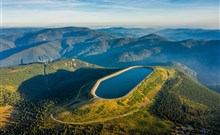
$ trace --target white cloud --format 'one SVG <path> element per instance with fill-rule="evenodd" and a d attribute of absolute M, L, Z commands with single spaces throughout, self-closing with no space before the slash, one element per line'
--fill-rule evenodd
<path fill-rule="evenodd" d="M 180 4 L 177 2 L 174 4 L 171 3 L 172 0 L 152 0 L 147 1 L 145 0 L 125 0 L 121 1 L 115 0 L 74 0 L 3 0 L 3 26 L 23 26 L 60 25 L 89 24 L 96 25 L 94 24 L 102 25 L 137 25 L 154 26 L 152 27 L 161 26 L 187 26 L 197 27 L 195 26 L 218 28 L 219 10 L 219 5 L 213 5 L 213 4 L 206 6 L 204 4 L 188 3 L 184 3 Z M 177 0 L 180 2 L 181 0 Z"/>

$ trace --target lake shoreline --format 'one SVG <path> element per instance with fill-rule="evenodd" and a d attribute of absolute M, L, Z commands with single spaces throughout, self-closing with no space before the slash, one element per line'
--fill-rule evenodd
<path fill-rule="evenodd" d="M 112 74 L 106 76 L 96 81 L 96 82 L 92 88 L 90 93 L 93 97 L 105 100 L 111 100 L 120 99 L 128 95 L 138 86 L 146 79 L 154 72 L 154 68 L 145 66 L 133 66 L 126 68 Z M 134 68 L 143 68 L 150 69 L 152 70 L 150 74 L 149 74 L 143 79 L 134 87 L 126 94 L 123 96 L 116 98 L 104 98 L 97 95 L 96 92 L 99 86 L 102 82 L 106 80 L 117 76 L 128 71 L 132 69 L 136 69 Z"/>

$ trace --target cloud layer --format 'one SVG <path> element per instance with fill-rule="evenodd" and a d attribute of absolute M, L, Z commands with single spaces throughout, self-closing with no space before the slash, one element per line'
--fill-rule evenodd
<path fill-rule="evenodd" d="M 1 0 L 3 26 L 63 26 L 67 25 L 104 26 L 131 26 L 160 27 L 192 27 L 215 28 L 219 28 L 219 0 L 149 0 L 79 0 Z"/>

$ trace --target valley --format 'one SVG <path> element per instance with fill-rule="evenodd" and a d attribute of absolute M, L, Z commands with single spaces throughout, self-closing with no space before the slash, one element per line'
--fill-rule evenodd
<path fill-rule="evenodd" d="M 144 29 L 137 29 L 147 35 L 131 36 L 118 36 L 114 34 L 120 32 L 120 29 L 115 29 L 111 32 L 107 33 L 102 30 L 96 30 L 83 27 L 65 27 L 63 28 L 53 28 L 30 32 L 19 36 L 15 36 L 15 40 L 10 41 L 7 34 L 1 39 L 8 41 L 13 42 L 14 46 L 13 48 L 0 52 L 1 57 L 0 60 L 0 67 L 5 67 L 31 63 L 51 61 L 68 58 L 76 58 L 87 62 L 105 67 L 110 67 L 117 68 L 133 66 L 137 65 L 160 66 L 171 62 L 176 63 L 180 63 L 195 71 L 196 77 L 199 82 L 208 87 L 218 91 L 218 84 L 220 84 L 219 73 L 220 62 L 219 60 L 220 40 L 216 38 L 211 39 L 203 37 L 205 33 L 213 33 L 213 37 L 217 37 L 219 31 L 209 30 L 188 30 L 180 29 L 168 30 L 168 33 L 182 33 L 185 35 L 190 36 L 186 39 L 176 40 L 171 40 L 160 35 L 160 32 L 149 31 L 144 33 Z M 126 33 L 133 32 L 133 29 L 122 29 Z M 201 38 L 194 38 L 192 33 L 198 33 L 196 35 Z M 217 73 L 215 75 L 211 72 Z"/>

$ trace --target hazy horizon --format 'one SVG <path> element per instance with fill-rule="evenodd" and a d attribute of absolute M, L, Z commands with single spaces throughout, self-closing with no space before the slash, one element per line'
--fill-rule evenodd
<path fill-rule="evenodd" d="M 154 29 L 160 31 L 158 30 L 173 29 L 192 29 L 197 30 L 195 29 L 208 30 L 219 30 L 220 32 L 220 28 L 210 28 L 194 27 L 156 27 L 134 26 L 117 26 L 119 25 L 111 26 L 98 26 L 82 25 L 71 25 L 73 26 L 68 25 L 64 26 L 66 25 L 62 25 L 60 26 L 3 26 L 2 29 L 18 28 L 40 28 L 44 29 L 57 28 L 74 27 L 83 27 L 91 29 L 101 29 L 116 28 L 133 28 L 148 29 L 148 28 L 150 29 Z"/>
<path fill-rule="evenodd" d="M 208 1 L 204 0 L 191 0 L 187 1 L 181 0 L 157 0 L 159 1 L 151 0 L 137 0 L 135 1 L 129 0 L 120 1 L 114 0 L 44 0 L 1 0 L 1 27 L 53 27 L 76 26 L 88 27 L 92 28 L 113 27 L 132 27 L 157 28 L 161 29 L 166 28 L 191 28 L 214 29 L 219 29 L 219 0 L 212 0 Z"/>

